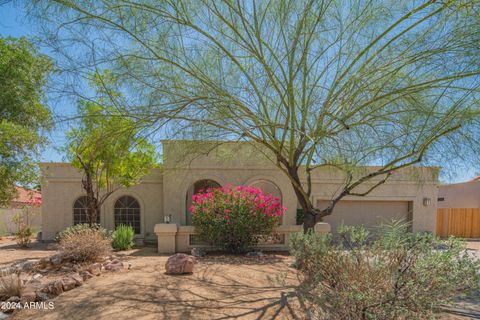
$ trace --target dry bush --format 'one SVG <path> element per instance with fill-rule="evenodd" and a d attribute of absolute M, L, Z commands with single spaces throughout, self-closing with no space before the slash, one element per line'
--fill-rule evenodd
<path fill-rule="evenodd" d="M 59 247 L 58 246 L 59 252 L 63 260 L 79 262 L 94 262 L 111 253 L 111 245 L 110 241 L 101 230 L 94 228 L 84 228 L 76 232 L 70 233 L 66 233 L 60 238 Z"/>
<path fill-rule="evenodd" d="M 344 227 L 339 230 L 341 241 L 333 241 L 331 236 L 312 234 L 297 234 L 292 237 L 292 252 L 296 259 L 296 263 L 304 278 L 302 288 L 306 298 L 316 307 L 318 317 L 324 319 L 424 319 L 435 317 L 441 305 L 448 304 L 458 295 L 478 288 L 479 278 L 478 273 L 480 265 L 478 261 L 468 255 L 462 242 L 455 239 L 442 241 L 428 234 L 413 234 L 408 231 L 408 226 L 399 223 L 383 228 L 376 238 L 372 239 L 367 230 L 361 227 Z"/>
<path fill-rule="evenodd" d="M 4 301 L 13 296 L 16 296 L 20 297 L 23 289 L 21 278 L 16 274 L 8 274 L 10 275 L 1 276 L 0 279 L 0 301 Z"/>

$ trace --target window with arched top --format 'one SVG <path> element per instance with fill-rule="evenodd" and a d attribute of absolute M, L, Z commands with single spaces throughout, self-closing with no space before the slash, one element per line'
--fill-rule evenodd
<path fill-rule="evenodd" d="M 274 198 L 278 198 L 282 203 L 282 194 L 280 188 L 274 183 L 268 180 L 259 179 L 251 183 L 250 184 L 250 185 L 260 189 L 267 195 L 272 194 Z"/>
<path fill-rule="evenodd" d="M 74 202 L 73 209 L 73 223 L 74 225 L 79 224 L 86 224 L 90 222 L 90 217 L 89 213 L 90 211 L 88 207 L 88 197 L 86 196 L 81 196 Z M 96 223 L 99 224 L 100 222 L 100 215 L 97 215 L 96 219 Z"/>
<path fill-rule="evenodd" d="M 187 210 L 191 207 L 192 203 L 192 198 L 194 194 L 205 192 L 210 188 L 220 188 L 221 186 L 219 183 L 214 180 L 210 179 L 204 179 L 196 181 L 192 186 L 191 186 L 187 192 L 186 203 L 186 225 L 191 225 L 191 214 L 189 210 Z"/>
<path fill-rule="evenodd" d="M 135 198 L 131 196 L 122 196 L 115 202 L 114 209 L 114 220 L 115 228 L 121 224 L 128 225 L 132 226 L 136 235 L 141 233 L 141 210 L 139 202 Z"/>

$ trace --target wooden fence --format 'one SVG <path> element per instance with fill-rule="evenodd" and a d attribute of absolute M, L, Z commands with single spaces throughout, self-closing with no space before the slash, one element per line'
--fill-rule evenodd
<path fill-rule="evenodd" d="M 443 237 L 447 237 L 451 235 L 464 238 L 480 238 L 480 208 L 442 208 L 437 210 L 437 214 L 436 235 Z"/>

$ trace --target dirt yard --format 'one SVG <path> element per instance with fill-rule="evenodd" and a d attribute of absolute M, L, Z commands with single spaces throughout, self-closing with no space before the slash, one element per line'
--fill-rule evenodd
<path fill-rule="evenodd" d="M 291 268 L 292 258 L 286 255 L 276 254 L 269 255 L 266 259 L 249 259 L 244 257 L 220 256 L 201 258 L 193 275 L 176 276 L 166 275 L 164 267 L 167 257 L 157 255 L 155 248 L 147 247 L 118 254 L 123 262 L 131 265 L 131 269 L 116 273 L 106 273 L 89 280 L 80 287 L 62 294 L 53 300 L 54 310 L 21 310 L 8 319 L 12 320 L 25 319 L 210 319 L 305 319 L 305 307 L 294 293 L 299 280 L 295 269 Z M 53 254 L 52 247 L 41 244 L 35 244 L 29 250 L 19 250 L 12 242 L 0 243 L 0 265 L 29 258 L 39 258 Z M 451 315 L 445 315 L 444 319 L 471 319 L 480 314 L 477 297 L 460 302 Z"/>
<path fill-rule="evenodd" d="M 10 319 L 162 319 L 228 319 L 232 318 L 251 319 L 301 319 L 300 303 L 294 294 L 297 281 L 295 269 L 289 267 L 292 261 L 291 257 L 283 255 L 269 255 L 267 259 L 217 256 L 202 258 L 196 266 L 196 271 L 193 275 L 173 276 L 164 274 L 167 256 L 159 256 L 154 248 L 146 247 L 121 254 L 121 258 L 126 264 L 131 263 L 131 269 L 118 273 L 105 273 L 88 281 L 82 286 L 62 294 L 53 300 L 55 310 L 23 310 L 13 315 Z M 33 250 L 17 250 L 23 258 L 41 257 L 53 253 L 39 250 L 35 245 Z M 1 263 L 5 263 L 20 260 L 13 252 L 0 247 Z"/>

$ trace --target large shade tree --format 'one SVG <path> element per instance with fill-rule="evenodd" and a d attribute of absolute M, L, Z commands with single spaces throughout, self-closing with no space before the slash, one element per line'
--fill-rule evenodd
<path fill-rule="evenodd" d="M 0 38 L 0 207 L 7 205 L 16 193 L 15 185 L 31 186 L 38 183 L 38 171 L 35 163 L 39 154 L 39 148 L 47 142 L 45 134 L 52 126 L 51 112 L 45 103 L 45 86 L 49 75 L 52 70 L 52 64 L 49 58 L 39 53 L 35 47 L 26 39 Z"/>
<path fill-rule="evenodd" d="M 129 187 L 139 183 L 141 178 L 148 174 L 156 165 L 157 159 L 154 146 L 141 135 L 142 129 L 132 118 L 122 112 L 103 98 L 99 98 L 97 101 L 79 100 L 78 105 L 79 122 L 67 133 L 67 142 L 66 149 L 67 159 L 78 169 L 83 173 L 82 186 L 87 197 L 88 217 L 89 224 L 93 224 L 99 221 L 102 206 L 113 193 L 123 187 Z M 108 72 L 93 76 L 92 87 L 97 89 L 101 96 L 107 93 L 105 89 L 114 81 Z M 107 96 L 116 95 L 119 99 L 119 94 L 109 90 Z"/>
<path fill-rule="evenodd" d="M 418 164 L 445 162 L 443 155 L 471 155 L 470 161 L 478 160 L 470 150 L 478 150 L 478 88 L 480 71 L 478 45 L 479 2 L 475 0 L 441 1 L 288 0 L 264 1 L 240 0 L 209 1 L 54 0 L 38 3 L 31 9 L 46 21 L 49 44 L 63 54 L 65 64 L 80 70 L 109 68 L 121 80 L 118 89 L 129 98 L 114 103 L 133 116 L 140 123 L 147 121 L 167 124 L 171 134 L 188 133 L 197 138 L 208 139 L 222 138 L 249 140 L 267 150 L 278 167 L 290 180 L 299 202 L 305 213 L 304 225 L 307 229 L 332 212 L 336 203 L 346 196 L 364 196 L 382 184 L 397 170 Z M 344 183 L 333 196 L 328 207 L 320 209 L 312 201 L 312 173 L 321 166 L 334 166 L 345 175 Z M 360 165 L 377 165 L 369 170 L 358 170 Z"/>

